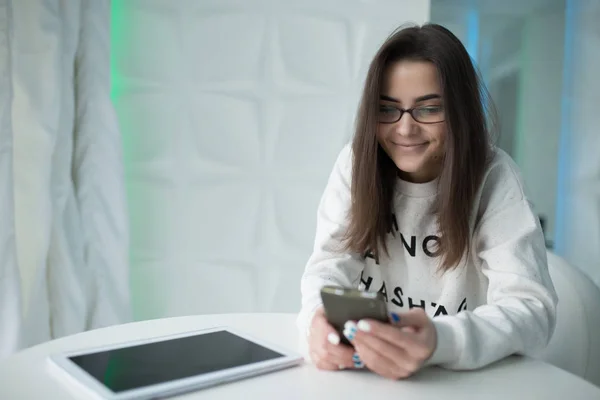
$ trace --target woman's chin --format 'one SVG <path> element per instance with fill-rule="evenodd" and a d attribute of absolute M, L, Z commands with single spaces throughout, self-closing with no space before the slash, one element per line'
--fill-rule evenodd
<path fill-rule="evenodd" d="M 400 178 L 406 181 L 417 183 L 424 183 L 435 179 L 439 173 L 439 168 L 430 164 L 424 159 L 414 160 L 414 161 L 403 158 L 401 161 L 397 160 L 394 162 L 400 172 Z"/>
<path fill-rule="evenodd" d="M 394 162 L 397 167 L 402 175 L 413 175 L 419 173 L 422 169 L 423 163 L 419 160 L 409 160 L 404 157 L 400 160 L 394 160 Z"/>

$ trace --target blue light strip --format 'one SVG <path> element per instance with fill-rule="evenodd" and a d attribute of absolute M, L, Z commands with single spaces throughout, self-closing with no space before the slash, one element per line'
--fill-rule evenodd
<path fill-rule="evenodd" d="M 566 207 L 567 209 L 566 200 L 569 189 L 570 162 L 571 118 L 571 98 L 573 74 L 574 37 L 575 15 L 575 9 L 577 0 L 566 0 L 563 69 L 562 96 L 561 101 L 561 124 L 559 146 L 557 180 L 556 207 L 554 241 L 554 251 L 559 255 L 564 256 L 566 242 L 565 244 Z"/>
<path fill-rule="evenodd" d="M 466 48 L 474 63 L 478 63 L 479 35 L 479 14 L 477 9 L 472 8 L 468 10 L 467 19 L 467 44 Z"/>

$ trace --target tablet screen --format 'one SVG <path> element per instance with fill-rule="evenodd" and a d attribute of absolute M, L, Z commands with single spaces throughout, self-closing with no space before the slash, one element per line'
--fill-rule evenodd
<path fill-rule="evenodd" d="M 240 337 L 230 332 L 224 330 L 129 347 L 70 357 L 73 362 L 113 392 L 120 392 L 189 377 L 282 357 L 283 355 Z"/>

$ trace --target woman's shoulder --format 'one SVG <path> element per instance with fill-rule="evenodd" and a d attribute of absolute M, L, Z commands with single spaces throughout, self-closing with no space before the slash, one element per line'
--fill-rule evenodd
<path fill-rule="evenodd" d="M 351 143 L 346 143 L 342 148 L 337 155 L 334 165 L 333 169 L 333 173 L 343 180 L 346 184 L 350 183 L 352 172 L 353 152 Z"/>
<path fill-rule="evenodd" d="M 498 147 L 493 147 L 491 151 L 491 156 L 486 169 L 485 180 L 502 178 L 504 180 L 508 180 L 513 181 L 522 187 L 522 177 L 518 166 L 511 156 L 504 150 Z"/>
<path fill-rule="evenodd" d="M 527 198 L 525 186 L 519 169 L 517 165 L 510 155 L 500 148 L 496 147 L 492 149 L 491 156 L 486 169 L 480 189 L 479 204 L 479 216 L 491 212 L 505 208 L 517 203 L 523 202 Z"/>
<path fill-rule="evenodd" d="M 353 153 L 352 147 L 352 143 L 346 143 L 339 152 L 337 156 L 336 163 L 338 165 L 346 169 L 351 167 L 352 163 Z"/>

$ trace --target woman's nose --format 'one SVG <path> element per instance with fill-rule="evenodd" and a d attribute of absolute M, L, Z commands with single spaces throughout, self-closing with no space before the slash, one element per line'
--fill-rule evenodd
<path fill-rule="evenodd" d="M 413 133 L 415 128 L 416 124 L 412 116 L 409 112 L 404 112 L 400 119 L 396 124 L 396 129 L 397 133 L 403 136 L 407 136 Z"/>

